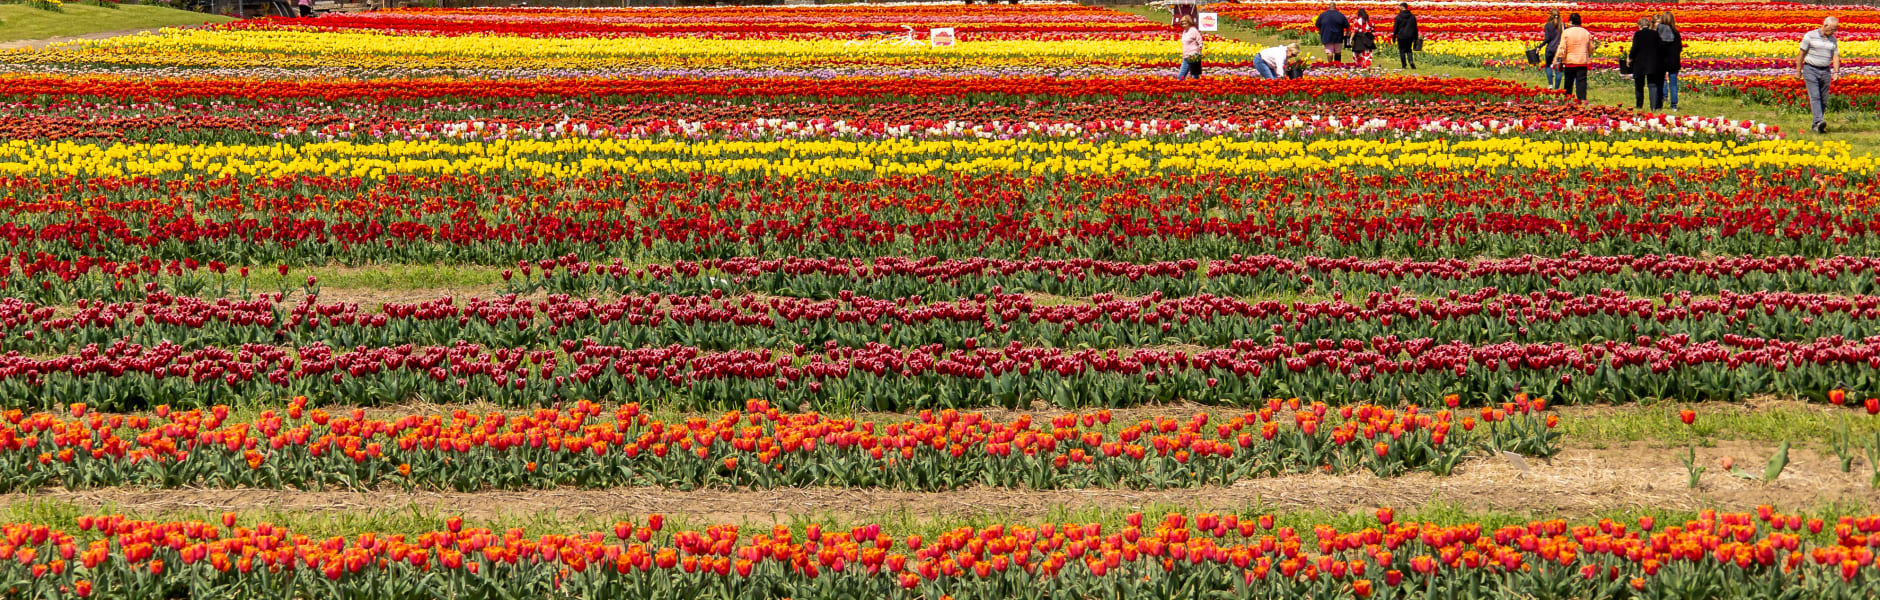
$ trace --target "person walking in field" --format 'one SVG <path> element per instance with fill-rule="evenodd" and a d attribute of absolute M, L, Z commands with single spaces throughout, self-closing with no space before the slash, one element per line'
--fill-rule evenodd
<path fill-rule="evenodd" d="M 1561 73 L 1554 65 L 1557 52 L 1563 31 L 1563 24 L 1560 16 L 1559 9 L 1549 9 L 1549 16 L 1543 26 L 1543 39 L 1537 48 L 1545 53 L 1542 63 L 1544 72 L 1550 89 L 1559 89 L 1561 85 Z"/>
<path fill-rule="evenodd" d="M 1351 48 L 1354 54 L 1354 60 L 1359 68 L 1367 68 L 1371 66 L 1373 54 L 1376 50 L 1375 41 L 1375 30 L 1367 11 L 1359 8 L 1356 18 L 1351 21 Z"/>
<path fill-rule="evenodd" d="M 1584 101 L 1587 96 L 1587 75 L 1593 53 L 1598 49 L 1600 43 L 1582 26 L 1582 17 L 1577 13 L 1572 13 L 1568 20 L 1570 26 L 1561 34 L 1560 49 L 1553 64 L 1561 73 L 1561 89 L 1573 92 L 1578 99 Z"/>
<path fill-rule="evenodd" d="M 1201 64 L 1203 52 L 1203 40 L 1202 35 L 1197 26 L 1195 18 L 1191 16 L 1184 16 L 1179 20 L 1184 31 L 1181 37 L 1182 49 L 1182 60 L 1177 79 L 1201 78 Z"/>
<path fill-rule="evenodd" d="M 1401 67 L 1407 69 L 1416 69 L 1414 54 L 1416 41 L 1419 37 L 1419 28 L 1417 18 L 1410 10 L 1408 4 L 1400 2 L 1400 11 L 1394 19 L 1392 30 L 1392 36 L 1399 50 Z"/>
<path fill-rule="evenodd" d="M 1328 5 L 1328 9 L 1319 16 L 1315 22 L 1315 26 L 1319 31 L 1321 42 L 1329 59 L 1336 63 L 1342 63 L 1342 52 L 1345 42 L 1349 35 L 1350 22 L 1337 8 L 1335 2 Z"/>
<path fill-rule="evenodd" d="M 1826 133 L 1825 116 L 1831 83 L 1840 77 L 1841 65 L 1838 42 L 1834 36 L 1838 29 L 1838 18 L 1827 17 L 1821 28 L 1809 32 L 1801 38 L 1800 51 L 1796 65 L 1798 77 L 1802 79 L 1806 88 L 1813 120 L 1812 129 L 1818 133 Z"/>
<path fill-rule="evenodd" d="M 299 0 L 298 5 L 301 18 L 309 18 L 313 16 L 312 4 L 312 0 Z"/>
<path fill-rule="evenodd" d="M 1672 12 L 1667 11 L 1659 15 L 1657 28 L 1660 38 L 1660 54 L 1658 63 L 1664 74 L 1665 99 L 1670 112 L 1677 112 L 1679 100 L 1679 75 L 1681 68 L 1681 54 L 1683 45 L 1681 34 L 1676 27 Z"/>
<path fill-rule="evenodd" d="M 1651 110 L 1662 110 L 1664 97 L 1664 75 L 1658 64 L 1661 42 L 1653 17 L 1641 17 L 1638 21 L 1639 29 L 1635 32 L 1629 52 L 1629 57 L 1635 89 L 1635 109 L 1644 109 L 1649 95 Z"/>

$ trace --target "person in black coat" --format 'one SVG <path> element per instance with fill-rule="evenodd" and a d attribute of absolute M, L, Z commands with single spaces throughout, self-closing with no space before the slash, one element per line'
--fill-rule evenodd
<path fill-rule="evenodd" d="M 1651 110 L 1659 110 L 1663 107 L 1665 74 L 1659 66 L 1662 45 L 1653 17 L 1643 17 L 1638 20 L 1639 28 L 1635 33 L 1630 50 L 1629 59 L 1635 86 L 1635 109 L 1644 109 L 1646 105 L 1648 87 Z"/>
<path fill-rule="evenodd" d="M 1676 27 L 1673 12 L 1667 11 L 1659 15 L 1657 26 L 1661 44 L 1659 66 L 1665 77 L 1665 98 L 1669 111 L 1677 113 L 1679 98 L 1679 76 L 1681 69 L 1681 54 L 1683 45 L 1681 33 Z"/>
<path fill-rule="evenodd" d="M 1404 69 L 1416 69 L 1414 58 L 1415 43 L 1419 36 L 1419 31 L 1417 17 L 1410 11 L 1408 3 L 1400 3 L 1400 11 L 1396 16 L 1393 23 L 1392 34 L 1400 53 L 1400 61 Z"/>

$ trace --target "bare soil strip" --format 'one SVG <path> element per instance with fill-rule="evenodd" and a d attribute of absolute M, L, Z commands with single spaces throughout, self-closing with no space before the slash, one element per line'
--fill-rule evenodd
<path fill-rule="evenodd" d="M 1760 475 L 1770 449 L 1762 444 L 1725 444 L 1697 452 L 1709 469 L 1699 490 L 1690 490 L 1676 451 L 1642 445 L 1594 451 L 1569 450 L 1550 462 L 1529 461 L 1527 474 L 1501 459 L 1475 461 L 1448 478 L 1419 474 L 1381 480 L 1368 474 L 1291 476 L 1222 487 L 1170 490 L 1079 490 L 1039 491 L 972 489 L 943 494 L 831 488 L 750 491 L 724 490 L 681 491 L 644 488 L 463 493 L 383 491 L 361 492 L 307 492 L 270 490 L 152 489 L 58 490 L 0 496 L 1 503 L 48 499 L 147 516 L 192 512 L 249 511 L 336 512 L 413 511 L 490 520 L 545 515 L 572 520 L 655 513 L 683 515 L 695 522 L 723 522 L 759 525 L 790 522 L 792 517 L 855 520 L 995 518 L 1041 519 L 1055 510 L 1128 509 L 1175 505 L 1191 510 L 1288 510 L 1366 511 L 1379 506 L 1414 507 L 1438 500 L 1472 510 L 1490 510 L 1572 518 L 1635 508 L 1749 510 L 1761 503 L 1802 510 L 1833 502 L 1872 509 L 1880 506 L 1880 493 L 1869 486 L 1867 465 L 1857 460 L 1852 473 L 1841 473 L 1835 457 L 1797 448 L 1787 469 L 1773 485 L 1722 473 L 1719 458 L 1734 455 L 1738 469 Z"/>

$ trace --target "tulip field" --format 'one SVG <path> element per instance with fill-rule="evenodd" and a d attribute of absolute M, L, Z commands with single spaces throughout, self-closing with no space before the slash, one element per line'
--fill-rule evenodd
<path fill-rule="evenodd" d="M 1798 38 L 1831 15 L 1841 22 L 1838 35 L 1844 76 L 1833 85 L 1835 107 L 1870 113 L 1880 105 L 1880 7 L 1854 4 L 1775 2 L 1620 3 L 1492 1 L 1488 2 L 1422 2 L 1415 9 L 1429 58 L 1440 61 L 1493 65 L 1512 68 L 1525 67 L 1522 51 L 1537 44 L 1548 8 L 1582 15 L 1584 26 L 1605 44 L 1595 55 L 1594 65 L 1611 69 L 1628 52 L 1637 17 L 1673 10 L 1685 45 L 1682 51 L 1682 78 L 1692 89 L 1807 112 L 1807 94 L 1794 72 Z M 1216 5 L 1213 9 L 1225 18 L 1317 40 L 1312 20 L 1325 4 L 1316 0 L 1280 0 L 1265 2 Z M 1367 10 L 1377 17 L 1379 37 L 1385 39 L 1399 5 L 1394 1 L 1341 2 L 1346 11 Z"/>
<path fill-rule="evenodd" d="M 1210 4 L 1228 25 L 1206 35 L 1205 77 L 1176 81 L 1177 35 L 1151 8 L 955 2 L 641 8 L 404 8 L 293 19 L 277 16 L 0 51 L 0 591 L 19 598 L 1367 598 L 1880 598 L 1880 157 L 1860 138 L 1817 137 L 1730 113 L 1655 114 L 1576 100 L 1517 76 L 1458 77 L 1318 63 L 1304 79 L 1260 78 L 1258 35 L 1305 40 L 1320 2 Z M 1834 13 L 1851 76 L 1837 85 L 1841 111 L 1872 110 L 1880 94 L 1880 9 L 1762 2 L 1666 4 L 1415 2 L 1431 63 L 1497 72 L 1538 32 L 1537 6 L 1579 9 L 1597 35 L 1617 39 L 1644 12 L 1675 9 L 1688 38 L 1686 93 L 1805 113 L 1785 72 L 1798 33 Z M 1396 3 L 1359 2 L 1376 16 L 1384 39 Z"/>

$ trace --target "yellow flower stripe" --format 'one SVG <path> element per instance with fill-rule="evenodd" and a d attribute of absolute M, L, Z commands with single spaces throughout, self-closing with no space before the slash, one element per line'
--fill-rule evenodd
<path fill-rule="evenodd" d="M 961 66 L 985 66 L 993 64 L 1069 64 L 1123 61 L 1166 61 L 1180 52 L 1178 40 L 965 41 L 952 48 L 863 44 L 850 46 L 839 40 L 701 40 L 685 38 L 532 38 L 509 36 L 452 36 L 393 35 L 365 32 L 167 30 L 160 34 L 127 36 L 104 40 L 73 42 L 56 46 L 61 52 L 15 55 L 9 60 L 59 62 L 76 60 L 112 64 L 223 67 L 260 66 L 410 67 L 415 68 L 462 67 L 752 66 L 830 64 L 859 61 L 879 65 L 912 64 L 957 64 Z M 1219 60 L 1251 60 L 1261 48 L 1240 42 L 1223 41 L 1210 44 L 1209 53 Z"/>
<path fill-rule="evenodd" d="M 219 145 L 15 141 L 0 145 L 0 176 L 234 177 L 241 178 L 313 175 L 377 178 L 394 174 L 486 174 L 565 178 L 610 173 L 823 176 L 965 173 L 1083 174 L 1125 172 L 1213 172 L 1237 174 L 1335 169 L 1395 171 L 1593 168 L 1649 170 L 1811 167 L 1828 171 L 1874 173 L 1876 158 L 1843 142 L 1776 140 L 1750 142 L 1651 140 L 1561 142 L 1512 137 L 1471 140 L 1247 140 L 1219 137 L 1185 141 L 1118 140 L 1098 142 L 1051 140 L 780 140 L 776 141 L 563 139 L 477 142 L 439 141 L 332 142 Z"/>
<path fill-rule="evenodd" d="M 1796 41 L 1791 40 L 1747 41 L 1688 41 L 1682 55 L 1685 59 L 1696 58 L 1716 58 L 1769 57 L 1794 59 L 1798 52 Z M 1474 58 L 1519 59 L 1526 48 L 1534 47 L 1534 40 L 1429 40 L 1424 43 L 1427 52 Z M 1842 40 L 1839 46 L 1844 58 L 1869 58 L 1880 57 L 1880 40 Z M 1607 39 L 1597 52 L 1598 56 L 1617 57 L 1626 55 L 1630 47 L 1630 37 L 1622 41 Z"/>

